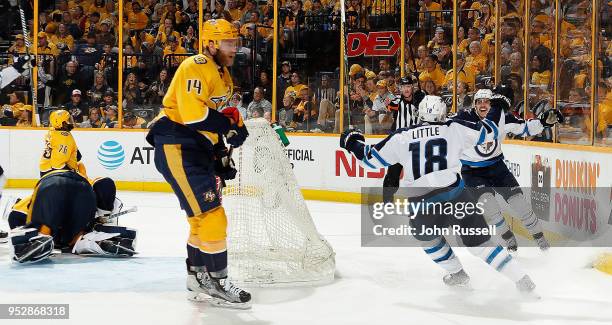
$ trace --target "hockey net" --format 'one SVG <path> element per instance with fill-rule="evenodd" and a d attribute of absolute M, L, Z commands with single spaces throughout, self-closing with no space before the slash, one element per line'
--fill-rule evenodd
<path fill-rule="evenodd" d="M 290 163 L 284 152 L 284 148 L 278 136 L 265 119 L 245 120 L 250 135 L 242 146 L 234 151 L 232 156 L 235 162 L 238 172 L 235 179 L 227 183 L 223 191 L 223 205 L 229 218 L 228 237 L 228 245 L 230 277 L 237 282 L 249 285 L 260 286 L 276 285 L 291 286 L 326 283 L 333 280 L 335 267 L 335 254 L 331 246 L 317 231 L 299 188 Z"/>

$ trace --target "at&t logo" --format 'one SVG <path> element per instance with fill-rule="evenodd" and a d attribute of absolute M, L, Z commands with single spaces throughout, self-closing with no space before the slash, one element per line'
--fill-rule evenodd
<path fill-rule="evenodd" d="M 121 144 L 115 141 L 112 140 L 103 142 L 98 149 L 97 156 L 98 160 L 103 167 L 109 170 L 113 170 L 119 168 L 123 163 L 125 159 L 125 152 Z"/>

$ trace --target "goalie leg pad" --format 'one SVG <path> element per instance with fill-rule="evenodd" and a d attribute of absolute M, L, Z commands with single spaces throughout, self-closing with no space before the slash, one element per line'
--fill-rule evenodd
<path fill-rule="evenodd" d="M 120 237 L 122 229 L 118 229 L 120 232 L 109 233 L 97 231 L 93 231 L 82 236 L 77 241 L 74 246 L 72 252 L 79 255 L 114 257 L 130 257 L 137 253 L 133 248 L 134 239 Z M 124 228 L 122 227 L 111 227 L 114 228 Z"/>
<path fill-rule="evenodd" d="M 15 234 L 10 238 L 14 249 L 13 260 L 22 263 L 32 263 L 41 261 L 49 257 L 53 252 L 54 246 L 53 237 L 48 235 L 40 234 L 38 230 L 34 228 L 23 228 L 14 230 Z"/>

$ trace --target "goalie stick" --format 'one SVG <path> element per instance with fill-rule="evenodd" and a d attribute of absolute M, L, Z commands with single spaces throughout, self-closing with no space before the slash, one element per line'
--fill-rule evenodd
<path fill-rule="evenodd" d="M 115 219 L 118 219 L 118 217 L 131 213 L 136 212 L 138 211 L 138 207 L 134 206 L 130 208 L 107 216 L 102 216 L 97 218 L 97 221 L 103 223 L 107 224 L 108 223 L 113 223 Z"/>
<path fill-rule="evenodd" d="M 31 87 L 32 97 L 32 105 L 34 109 L 33 114 L 33 119 L 35 116 L 37 126 L 41 125 L 40 124 L 40 118 L 38 113 L 37 90 L 37 86 L 34 80 L 34 67 L 30 64 L 29 70 L 30 76 Z M 20 13 L 21 25 L 26 49 L 26 55 L 31 58 L 29 49 L 31 45 L 27 28 L 27 24 L 24 10 L 22 4 L 22 0 L 17 0 L 18 8 Z"/>

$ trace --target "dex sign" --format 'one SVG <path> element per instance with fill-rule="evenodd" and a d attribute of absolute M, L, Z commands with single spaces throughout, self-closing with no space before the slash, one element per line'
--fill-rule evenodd
<path fill-rule="evenodd" d="M 377 32 L 361 33 L 363 32 L 353 33 L 349 33 L 347 36 L 347 53 L 348 57 L 365 56 L 392 56 L 396 54 L 401 45 L 401 37 L 399 31 L 375 31 Z"/>

